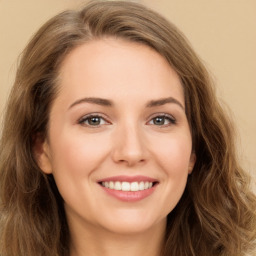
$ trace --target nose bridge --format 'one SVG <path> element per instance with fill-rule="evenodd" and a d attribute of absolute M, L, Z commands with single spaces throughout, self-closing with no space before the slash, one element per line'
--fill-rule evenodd
<path fill-rule="evenodd" d="M 145 137 L 143 131 L 143 129 L 138 123 L 131 120 L 124 120 L 126 121 L 117 126 L 114 137 L 113 149 L 113 153 L 114 161 L 119 162 L 124 162 L 130 166 L 140 162 L 144 162 L 146 159 L 146 152 Z"/>

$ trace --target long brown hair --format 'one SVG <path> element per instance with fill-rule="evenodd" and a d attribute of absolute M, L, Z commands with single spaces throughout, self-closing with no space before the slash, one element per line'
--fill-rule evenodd
<path fill-rule="evenodd" d="M 183 85 L 186 105 L 186 113 L 192 134 L 193 146 L 197 159 L 193 172 L 189 177 L 185 191 L 177 206 L 168 216 L 166 239 L 162 255 L 167 256 L 227 256 L 241 256 L 253 248 L 256 237 L 256 199 L 249 186 L 249 178 L 239 165 L 236 157 L 233 127 L 217 100 L 207 71 L 183 35 L 175 26 L 153 11 L 139 4 L 123 1 L 93 1 L 80 10 L 66 11 L 49 20 L 34 36 L 24 51 L 18 68 L 15 82 L 11 92 L 4 120 L 0 148 L 0 256 L 44 256 L 69 256 L 69 233 L 62 200 L 52 176 L 44 174 L 37 165 L 33 152 L 35 135 L 40 134 L 46 137 L 49 111 L 58 91 L 58 70 L 65 56 L 77 46 L 97 38 L 114 37 L 150 46 L 168 60 L 179 76 Z"/>

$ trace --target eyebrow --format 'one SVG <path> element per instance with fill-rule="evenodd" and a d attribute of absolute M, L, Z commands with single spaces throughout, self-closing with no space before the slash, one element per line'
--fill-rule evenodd
<path fill-rule="evenodd" d="M 172 97 L 167 97 L 169 98 L 164 98 L 156 100 L 152 100 L 148 103 L 147 103 L 146 107 L 153 107 L 160 106 L 164 105 L 168 103 L 172 103 L 176 104 L 184 110 L 185 110 L 185 108 L 182 103 L 177 100 L 176 99 Z"/>
<path fill-rule="evenodd" d="M 83 98 L 76 101 L 70 105 L 69 109 L 75 106 L 76 105 L 83 103 L 88 103 L 95 104 L 97 105 L 110 107 L 114 105 L 112 101 L 107 99 L 91 97 L 87 98 Z M 164 105 L 168 103 L 172 103 L 176 104 L 184 110 L 185 108 L 179 101 L 172 97 L 167 97 L 169 98 L 162 98 L 157 100 L 153 100 L 149 101 L 146 105 L 147 108 L 151 108 L 153 107 L 160 106 Z"/>
<path fill-rule="evenodd" d="M 90 103 L 103 106 L 107 106 L 109 107 L 113 106 L 113 102 L 107 99 L 91 97 L 87 98 L 83 98 L 76 101 L 72 104 L 70 105 L 69 109 L 75 106 L 76 105 L 83 103 Z"/>

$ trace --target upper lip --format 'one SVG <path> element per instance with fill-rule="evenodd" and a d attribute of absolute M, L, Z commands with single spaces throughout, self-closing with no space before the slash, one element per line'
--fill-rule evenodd
<path fill-rule="evenodd" d="M 105 178 L 98 180 L 98 183 L 105 182 L 113 181 L 128 182 L 140 182 L 142 181 L 147 182 L 145 181 L 152 182 L 158 182 L 158 180 L 150 177 L 138 175 L 136 176 L 131 176 L 121 175 L 119 176 L 114 176 Z"/>

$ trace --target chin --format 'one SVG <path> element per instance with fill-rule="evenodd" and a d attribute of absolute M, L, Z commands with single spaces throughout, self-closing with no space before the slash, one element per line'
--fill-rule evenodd
<path fill-rule="evenodd" d="M 103 226 L 108 231 L 113 233 L 126 235 L 133 234 L 141 234 L 148 231 L 152 229 L 165 228 L 167 219 L 167 217 L 155 218 L 151 218 L 153 217 L 148 214 L 144 214 L 140 215 L 133 212 L 126 212 L 128 213 L 123 213 L 118 216 L 110 217 L 109 219 L 106 215 L 103 221 L 105 222 L 100 225 Z"/>

